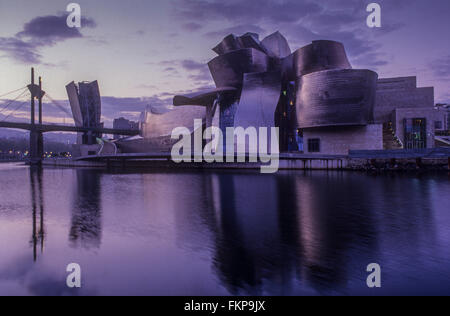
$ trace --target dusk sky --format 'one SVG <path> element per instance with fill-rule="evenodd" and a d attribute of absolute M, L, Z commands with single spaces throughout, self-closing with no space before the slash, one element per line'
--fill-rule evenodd
<path fill-rule="evenodd" d="M 313 40 L 324 39 L 340 41 L 345 45 L 352 65 L 356 68 L 367 68 L 377 71 L 380 77 L 417 76 L 419 86 L 435 86 L 435 102 L 450 102 L 450 36 L 450 0 L 388 0 L 384 1 L 354 0 L 231 0 L 224 1 L 210 0 L 77 0 L 82 9 L 83 25 L 81 29 L 69 29 L 65 22 L 68 14 L 65 10 L 70 1 L 52 0 L 0 0 L 0 95 L 26 85 L 29 81 L 29 67 L 34 66 L 38 75 L 43 75 L 45 88 L 51 97 L 65 103 L 66 97 L 65 85 L 69 82 L 99 80 L 103 103 L 104 119 L 107 126 L 114 117 L 123 116 L 133 119 L 149 104 L 158 106 L 169 105 L 174 94 L 214 85 L 206 63 L 216 55 L 211 49 L 230 33 L 238 35 L 251 31 L 259 33 L 262 38 L 276 31 L 285 35 L 293 51 L 308 44 Z M 382 5 L 382 28 L 370 29 L 366 24 L 366 6 L 373 1 Z M 59 122 L 65 114 L 49 105 L 44 109 L 47 122 Z M 26 110 L 15 114 L 15 120 L 28 117 Z"/>

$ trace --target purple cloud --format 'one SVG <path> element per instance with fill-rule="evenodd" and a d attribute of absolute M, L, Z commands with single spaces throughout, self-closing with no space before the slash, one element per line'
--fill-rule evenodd
<path fill-rule="evenodd" d="M 21 63 L 30 64 L 37 64 L 41 63 L 41 56 L 38 51 L 41 47 L 46 47 L 53 46 L 60 42 L 70 39 L 78 38 L 82 38 L 83 35 L 78 28 L 69 28 L 66 23 L 67 16 L 63 14 L 58 16 L 54 15 L 37 17 L 25 24 L 23 30 L 12 37 L 0 37 L 0 51 L 5 52 L 7 56 Z M 82 26 L 90 28 L 96 27 L 95 21 L 89 18 L 82 18 Z"/>
<path fill-rule="evenodd" d="M 183 25 L 183 29 L 193 32 L 198 31 L 203 28 L 203 25 L 194 22 L 190 22 Z"/>
<path fill-rule="evenodd" d="M 364 0 L 350 0 L 346 1 L 336 0 L 285 0 L 281 1 L 265 0 L 249 0 L 244 2 L 237 0 L 222 1 L 218 0 L 180 0 L 174 8 L 174 14 L 180 19 L 190 23 L 197 23 L 200 19 L 203 23 L 210 22 L 221 22 L 225 27 L 219 30 L 206 33 L 205 37 L 219 41 L 222 37 L 232 33 L 240 35 L 250 31 L 264 35 L 278 30 L 287 37 L 293 49 L 299 48 L 315 40 L 328 39 L 342 42 L 347 49 L 349 56 L 355 65 L 375 68 L 388 64 L 383 55 L 379 53 L 381 47 L 376 38 L 401 29 L 404 25 L 396 21 L 394 13 L 411 3 L 405 0 L 394 1 L 378 0 L 387 13 L 383 19 L 383 27 L 379 30 L 369 29 L 366 25 L 367 12 L 366 7 L 372 1 Z"/>
<path fill-rule="evenodd" d="M 12 58 L 19 62 L 23 63 L 36 64 L 40 63 L 41 55 L 36 52 L 36 45 L 32 43 L 24 41 L 18 38 L 12 37 L 8 38 L 0 37 L 0 51 L 2 51 Z"/>
<path fill-rule="evenodd" d="M 189 71 L 189 70 L 192 71 L 202 70 L 205 68 L 205 64 L 204 63 L 196 62 L 197 61 L 186 59 L 188 60 L 184 60 L 180 61 L 181 66 L 185 69 Z"/>
<path fill-rule="evenodd" d="M 249 0 L 245 1 L 235 0 L 220 1 L 192 0 L 182 0 L 176 3 L 175 12 L 176 16 L 197 21 L 213 21 L 219 19 L 225 19 L 232 22 L 245 21 L 248 23 L 255 23 L 265 19 L 274 22 L 278 22 L 283 21 L 288 23 L 297 21 L 301 18 L 309 14 L 319 12 L 322 8 L 312 1 L 287 0 L 285 1 L 261 0 Z"/>
<path fill-rule="evenodd" d="M 240 25 L 222 29 L 220 30 L 209 32 L 203 35 L 206 37 L 214 40 L 218 40 L 229 34 L 237 34 L 241 35 L 250 32 L 261 34 L 266 33 L 266 31 L 262 28 L 256 25 L 250 24 L 242 24 Z"/>
<path fill-rule="evenodd" d="M 448 80 L 450 80 L 450 55 L 443 57 L 431 62 L 430 67 L 432 71 L 435 76 L 441 79 Z"/>
<path fill-rule="evenodd" d="M 51 45 L 59 41 L 62 41 L 67 39 L 83 37 L 79 28 L 69 28 L 66 23 L 67 17 L 66 15 L 62 15 L 56 16 L 53 15 L 49 16 L 36 17 L 24 25 L 24 30 L 15 35 L 20 38 L 28 38 L 35 41 L 40 41 L 40 44 L 46 44 Z M 90 28 L 96 27 L 96 23 L 92 19 L 83 17 L 81 20 L 82 26 Z"/>
<path fill-rule="evenodd" d="M 204 63 L 189 59 L 182 60 L 167 60 L 159 62 L 158 65 L 164 67 L 164 71 L 172 75 L 175 74 L 179 74 L 179 69 L 183 69 L 188 73 L 187 77 L 196 85 L 200 86 L 204 86 L 210 84 L 212 80 L 212 77 L 206 62 Z"/>

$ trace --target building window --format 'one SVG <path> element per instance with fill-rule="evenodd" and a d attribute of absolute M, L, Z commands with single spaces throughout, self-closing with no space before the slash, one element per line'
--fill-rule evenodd
<path fill-rule="evenodd" d="M 435 129 L 438 130 L 442 130 L 443 128 L 443 126 L 442 121 L 435 121 Z"/>
<path fill-rule="evenodd" d="M 308 152 L 312 153 L 316 153 L 320 152 L 320 139 L 309 139 L 308 142 Z"/>
<path fill-rule="evenodd" d="M 416 118 L 412 119 L 404 119 L 405 143 L 405 149 L 422 149 L 427 148 L 427 123 L 425 118 Z"/>

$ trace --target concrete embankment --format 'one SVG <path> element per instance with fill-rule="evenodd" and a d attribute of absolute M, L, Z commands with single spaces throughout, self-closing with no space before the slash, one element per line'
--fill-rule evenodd
<path fill-rule="evenodd" d="M 307 155 L 296 153 L 285 153 L 280 155 L 279 170 L 348 170 L 379 171 L 450 170 L 450 149 L 441 149 L 404 151 L 406 150 L 384 151 L 351 151 L 348 156 L 315 155 Z M 148 154 L 122 154 L 107 156 L 95 156 L 81 157 L 77 159 L 45 159 L 42 164 L 47 166 L 64 167 L 113 168 L 141 168 L 156 169 L 160 168 L 183 169 L 260 169 L 263 164 L 259 163 L 186 163 L 175 164 L 169 154 Z"/>

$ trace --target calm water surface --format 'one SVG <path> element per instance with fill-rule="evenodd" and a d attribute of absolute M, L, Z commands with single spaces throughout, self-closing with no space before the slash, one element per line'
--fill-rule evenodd
<path fill-rule="evenodd" d="M 325 172 L 281 172 L 276 175 L 263 175 L 251 172 L 113 173 L 91 170 L 53 169 L 34 170 L 15 164 L 0 164 L 0 295 L 257 295 L 450 294 L 450 178 L 449 174 L 433 175 L 390 175 L 374 176 L 357 173 Z M 66 266 L 73 261 L 82 267 L 82 289 L 74 291 L 66 287 Z M 374 261 L 382 266 L 382 289 L 369 290 L 366 285 L 366 266 Z"/>

